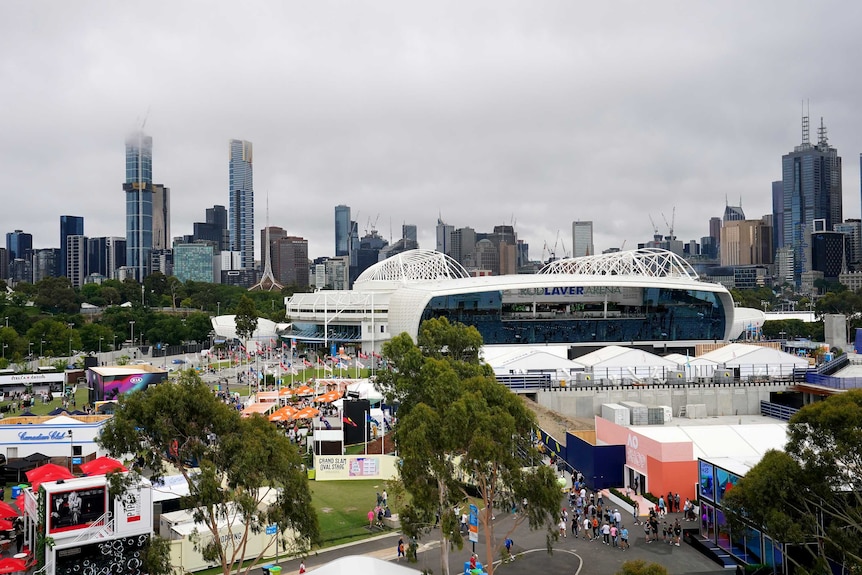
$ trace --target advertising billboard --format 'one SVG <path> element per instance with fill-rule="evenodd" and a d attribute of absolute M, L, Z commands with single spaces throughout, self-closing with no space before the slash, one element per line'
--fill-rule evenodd
<path fill-rule="evenodd" d="M 105 515 L 107 507 L 107 490 L 105 485 L 95 487 L 59 492 L 48 493 L 49 512 L 48 529 L 49 533 L 57 533 L 86 528 L 92 525 Z"/>
<path fill-rule="evenodd" d="M 146 388 L 151 385 L 167 380 L 167 371 L 145 371 L 147 370 L 104 368 L 106 369 L 87 369 L 87 382 L 90 389 L 90 402 L 94 404 L 98 401 L 115 400 L 121 395 Z"/>

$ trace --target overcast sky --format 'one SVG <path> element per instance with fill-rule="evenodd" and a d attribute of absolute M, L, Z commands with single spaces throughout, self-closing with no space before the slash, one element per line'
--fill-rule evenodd
<path fill-rule="evenodd" d="M 753 220 L 771 212 L 771 181 L 780 179 L 781 157 L 801 141 L 802 100 L 809 100 L 812 128 L 824 117 L 830 141 L 843 157 L 844 218 L 860 216 L 859 154 L 862 148 L 861 2 L 764 1 L 760 2 L 540 2 L 536 1 L 314 2 L 80 2 L 27 0 L 0 3 L 0 234 L 20 228 L 34 235 L 34 248 L 59 247 L 59 215 L 84 215 L 87 236 L 124 235 L 124 138 L 144 121 L 154 143 L 153 180 L 172 189 L 172 236 L 189 234 L 208 206 L 228 203 L 228 139 L 253 141 L 256 230 L 264 226 L 267 192 L 271 223 L 309 240 L 309 257 L 334 255 L 334 205 L 350 204 L 361 235 L 374 223 L 383 236 L 398 240 L 402 222 L 418 225 L 420 246 L 432 249 L 438 212 L 448 224 L 491 232 L 494 225 L 515 223 L 517 234 L 529 243 L 531 258 L 540 259 L 544 243 L 571 246 L 572 220 L 594 220 L 596 250 L 624 244 L 627 249 L 652 238 L 651 215 L 664 234 L 675 207 L 675 234 L 684 241 L 708 235 L 708 218 L 722 215 L 726 198 Z"/>

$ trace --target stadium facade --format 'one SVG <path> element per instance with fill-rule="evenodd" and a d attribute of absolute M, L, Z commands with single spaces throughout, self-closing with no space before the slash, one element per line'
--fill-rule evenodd
<path fill-rule="evenodd" d="M 381 344 L 404 331 L 416 339 L 421 322 L 437 316 L 477 327 L 487 345 L 547 345 L 592 348 L 615 344 L 668 350 L 690 348 L 700 343 L 726 341 L 740 337 L 754 323 L 762 324 L 763 314 L 758 310 L 736 310 L 729 291 L 719 284 L 701 281 L 690 265 L 672 252 L 651 248 L 559 260 L 547 264 L 538 274 L 473 277 L 451 257 L 436 251 L 416 250 L 400 253 L 370 267 L 358 277 L 352 290 L 324 290 L 294 295 L 285 299 L 286 312 L 292 327 L 280 335 L 313 345 L 356 347 L 367 352 L 380 350 Z"/>

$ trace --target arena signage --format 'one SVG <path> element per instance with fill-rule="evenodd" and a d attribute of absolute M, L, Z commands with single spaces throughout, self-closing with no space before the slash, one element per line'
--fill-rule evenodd
<path fill-rule="evenodd" d="M 547 301 L 581 301 L 586 302 L 605 301 L 619 303 L 625 305 L 642 305 L 642 289 L 634 287 L 612 286 L 548 286 L 542 287 L 507 290 L 503 291 L 503 302 Z"/>

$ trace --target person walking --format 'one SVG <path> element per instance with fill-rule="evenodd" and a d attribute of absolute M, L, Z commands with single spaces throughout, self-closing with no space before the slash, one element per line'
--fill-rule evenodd
<path fill-rule="evenodd" d="M 620 533 L 620 540 L 621 538 L 620 546 L 623 551 L 627 550 L 629 547 L 628 539 L 629 533 L 625 526 L 622 526 Z"/>
<path fill-rule="evenodd" d="M 665 496 L 659 496 L 658 502 L 659 514 L 659 518 L 663 518 L 665 516 L 666 512 L 666 503 L 664 497 Z"/>
<path fill-rule="evenodd" d="M 567 536 L 567 527 L 565 519 L 564 520 L 561 516 L 559 523 L 558 524 L 559 531 L 559 535 L 564 538 L 568 537 Z"/>
<path fill-rule="evenodd" d="M 601 530 L 604 544 L 606 545 L 610 545 L 610 539 L 611 527 L 607 522 L 603 522 Z"/>
<path fill-rule="evenodd" d="M 590 518 L 585 516 L 583 520 L 583 539 L 588 540 L 592 540 L 592 537 L 590 535 L 590 531 L 591 523 Z"/>

